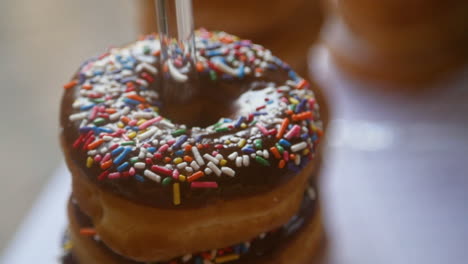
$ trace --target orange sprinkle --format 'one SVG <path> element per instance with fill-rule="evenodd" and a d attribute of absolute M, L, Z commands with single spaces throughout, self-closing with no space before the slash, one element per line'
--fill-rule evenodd
<path fill-rule="evenodd" d="M 161 51 L 159 50 L 155 50 L 157 51 L 153 52 L 153 56 L 159 56 Z"/>
<path fill-rule="evenodd" d="M 289 124 L 289 120 L 288 118 L 284 118 L 281 125 L 279 130 L 278 131 L 276 138 L 279 139 L 283 137 L 284 133 L 286 130 Z"/>
<path fill-rule="evenodd" d="M 295 160 L 296 156 L 295 154 L 290 154 L 290 158 L 291 160 Z"/>
<path fill-rule="evenodd" d="M 92 85 L 86 84 L 87 85 L 83 85 L 82 88 L 82 89 L 89 90 L 90 90 L 94 87 Z"/>
<path fill-rule="evenodd" d="M 280 160 L 278 166 L 278 168 L 282 169 L 283 168 L 284 168 L 286 164 L 285 160 Z"/>
<path fill-rule="evenodd" d="M 198 72 L 202 72 L 204 69 L 204 67 L 202 63 L 201 62 L 197 62 L 196 64 L 196 68 Z"/>
<path fill-rule="evenodd" d="M 87 149 L 90 150 L 94 149 L 101 145 L 104 141 L 103 139 L 99 139 L 99 140 L 93 142 L 89 144 L 88 143 Z"/>
<path fill-rule="evenodd" d="M 197 171 L 197 172 L 188 177 L 187 180 L 188 182 L 192 182 L 204 176 L 204 173 L 201 171 Z"/>
<path fill-rule="evenodd" d="M 72 88 L 78 84 L 78 80 L 73 80 L 63 86 L 64 89 L 68 89 Z"/>
<path fill-rule="evenodd" d="M 296 86 L 297 89 L 302 89 L 308 85 L 308 82 L 304 79 L 302 79 Z"/>
<path fill-rule="evenodd" d="M 284 112 L 288 115 L 294 114 L 293 113 L 293 111 L 289 109 Z"/>
<path fill-rule="evenodd" d="M 105 109 L 105 112 L 109 114 L 112 114 L 117 112 L 117 110 L 113 108 L 109 108 Z"/>
<path fill-rule="evenodd" d="M 263 69 L 261 68 L 257 68 L 256 67 L 255 72 L 260 73 L 264 72 L 263 71 Z"/>
<path fill-rule="evenodd" d="M 199 149 L 203 149 L 205 147 L 201 144 L 197 144 L 197 148 Z"/>
<path fill-rule="evenodd" d="M 130 122 L 130 119 L 126 116 L 122 116 L 121 119 L 122 122 L 126 124 Z"/>
<path fill-rule="evenodd" d="M 303 120 L 312 118 L 313 116 L 312 112 L 310 111 L 306 111 L 308 112 L 303 112 L 299 114 L 296 114 L 292 116 L 292 119 L 295 121 Z"/>
<path fill-rule="evenodd" d="M 275 157 L 275 158 L 280 159 L 281 157 L 281 156 L 277 148 L 275 147 L 271 147 L 270 149 L 270 153 L 271 151 Z"/>
<path fill-rule="evenodd" d="M 139 102 L 146 103 L 146 99 L 136 94 L 131 94 L 127 95 L 128 98 L 139 101 Z"/>
<path fill-rule="evenodd" d="M 168 72 L 169 71 L 168 66 L 166 63 L 163 67 L 163 71 L 166 72 Z"/>
<path fill-rule="evenodd" d="M 189 156 L 186 155 L 186 157 L 185 155 L 183 159 L 185 159 L 183 160 L 189 163 L 193 161 L 193 158 Z"/>
<path fill-rule="evenodd" d="M 109 168 L 112 164 L 112 160 L 109 160 L 101 164 L 101 169 L 105 170 L 105 169 Z"/>
<path fill-rule="evenodd" d="M 192 148 L 192 147 L 190 144 L 185 146 L 185 151 L 187 151 L 187 152 L 191 150 Z"/>
<path fill-rule="evenodd" d="M 97 234 L 96 230 L 93 228 L 81 228 L 79 232 L 80 232 L 80 235 L 89 236 L 93 236 Z"/>
<path fill-rule="evenodd" d="M 165 163 L 168 163 L 172 161 L 173 160 L 169 157 L 165 157 L 164 160 Z"/>

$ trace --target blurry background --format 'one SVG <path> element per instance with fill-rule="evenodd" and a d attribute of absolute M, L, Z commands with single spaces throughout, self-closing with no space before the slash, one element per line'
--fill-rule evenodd
<path fill-rule="evenodd" d="M 108 46 L 132 41 L 138 37 L 137 26 L 137 7 L 134 0 L 82 0 L 78 1 L 68 0 L 17 0 L 13 1 L 0 1 L 0 118 L 1 122 L 0 153 L 1 174 L 0 195 L 0 250 L 5 247 L 44 184 L 63 159 L 58 142 L 58 115 L 59 103 L 63 89 L 62 87 L 76 70 L 82 61 L 91 56 L 98 55 Z"/>

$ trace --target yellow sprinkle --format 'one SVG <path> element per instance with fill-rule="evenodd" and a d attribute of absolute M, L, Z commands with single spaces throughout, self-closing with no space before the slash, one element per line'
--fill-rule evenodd
<path fill-rule="evenodd" d="M 155 112 L 159 112 L 159 108 L 155 106 L 153 107 L 152 107 Z"/>
<path fill-rule="evenodd" d="M 174 205 L 179 205 L 180 203 L 180 188 L 179 183 L 174 183 L 173 186 L 173 201 Z"/>
<path fill-rule="evenodd" d="M 137 123 L 138 126 L 142 124 L 148 120 L 144 119 L 140 119 Z"/>
<path fill-rule="evenodd" d="M 221 167 L 222 166 L 226 165 L 227 161 L 228 160 L 222 159 L 220 162 Z"/>
<path fill-rule="evenodd" d="M 182 158 L 178 157 L 179 158 L 176 158 L 172 161 L 176 164 L 178 164 L 182 162 Z"/>
<path fill-rule="evenodd" d="M 291 104 L 299 104 L 299 101 L 296 99 L 292 97 L 290 97 L 289 100 Z"/>
<path fill-rule="evenodd" d="M 224 144 L 231 144 L 231 141 L 229 140 L 225 140 Z"/>
<path fill-rule="evenodd" d="M 233 261 L 239 259 L 239 255 L 237 254 L 228 254 L 230 255 L 226 255 L 219 257 L 217 257 L 215 261 L 217 264 L 226 262 L 231 261 Z"/>
<path fill-rule="evenodd" d="M 135 131 L 131 131 L 133 132 L 130 132 L 127 136 L 131 139 L 132 139 L 137 135 Z"/>
<path fill-rule="evenodd" d="M 180 182 L 184 182 L 186 180 L 186 176 L 185 176 L 181 174 L 180 176 L 179 174 L 179 180 Z"/>
<path fill-rule="evenodd" d="M 304 155 L 304 156 L 309 154 L 310 150 L 307 148 L 303 150 L 302 155 Z"/>
<path fill-rule="evenodd" d="M 117 125 L 119 128 L 123 128 L 124 126 L 124 124 L 123 123 L 119 121 L 117 124 Z"/>
<path fill-rule="evenodd" d="M 86 164 L 87 168 L 91 168 L 94 162 L 93 158 L 89 156 L 87 159 Z"/>
<path fill-rule="evenodd" d="M 242 123 L 241 126 L 241 128 L 246 128 L 248 126 L 244 123 Z"/>
<path fill-rule="evenodd" d="M 71 241 L 67 241 L 63 246 L 63 249 L 66 250 L 71 250 L 73 247 L 73 243 Z"/>
<path fill-rule="evenodd" d="M 241 149 L 246 143 L 246 139 L 241 139 L 238 144 L 238 145 Z"/>

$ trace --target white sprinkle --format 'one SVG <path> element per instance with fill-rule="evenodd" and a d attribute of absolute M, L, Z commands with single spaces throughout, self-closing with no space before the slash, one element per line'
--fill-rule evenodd
<path fill-rule="evenodd" d="M 103 139 L 105 141 L 111 141 L 113 138 L 114 137 L 108 136 L 104 136 Z"/>
<path fill-rule="evenodd" d="M 200 167 L 196 161 L 192 161 L 190 164 L 191 167 L 195 170 L 199 170 L 200 168 Z"/>
<path fill-rule="evenodd" d="M 155 138 L 152 142 L 152 145 L 155 147 L 157 147 L 159 143 L 160 142 L 156 139 Z"/>
<path fill-rule="evenodd" d="M 128 107 L 128 106 L 124 108 L 121 112 L 122 115 L 127 115 L 130 111 L 131 110 L 130 107 Z"/>
<path fill-rule="evenodd" d="M 290 148 L 292 152 L 296 152 L 304 149 L 307 147 L 307 143 L 306 142 L 302 142 L 291 146 L 291 148 Z"/>
<path fill-rule="evenodd" d="M 316 198 L 316 194 L 315 190 L 311 187 L 308 187 L 307 189 L 307 193 L 309 197 L 311 200 L 315 200 Z"/>
<path fill-rule="evenodd" d="M 235 171 L 232 169 L 228 167 L 221 167 L 221 171 L 225 174 L 231 177 L 234 177 L 235 175 Z"/>
<path fill-rule="evenodd" d="M 121 115 L 121 113 L 117 112 L 115 113 L 110 115 L 109 118 L 111 121 L 115 121 L 119 119 Z"/>
<path fill-rule="evenodd" d="M 266 237 L 266 233 L 261 233 L 259 236 L 260 239 L 264 239 Z"/>
<path fill-rule="evenodd" d="M 197 147 L 192 147 L 191 149 L 195 159 L 197 162 L 199 166 L 203 166 L 205 163 L 199 152 Z"/>
<path fill-rule="evenodd" d="M 219 162 L 219 160 L 210 155 L 206 153 L 206 154 L 203 155 L 204 158 L 209 161 L 213 162 L 214 164 L 218 164 Z"/>
<path fill-rule="evenodd" d="M 141 72 L 142 70 L 146 70 L 153 74 L 157 74 L 158 71 L 157 70 L 155 67 L 147 63 L 144 62 L 137 65 L 138 66 L 134 69 L 138 72 Z"/>
<path fill-rule="evenodd" d="M 204 172 L 205 172 L 206 175 L 210 175 L 212 172 L 213 171 L 209 168 L 205 168 Z"/>
<path fill-rule="evenodd" d="M 219 160 L 220 161 L 225 158 L 220 154 L 217 154 L 215 158 Z"/>
<path fill-rule="evenodd" d="M 142 162 L 138 162 L 134 164 L 134 167 L 137 169 L 141 169 L 139 170 L 144 169 L 145 169 L 146 165 L 146 164 Z"/>
<path fill-rule="evenodd" d="M 143 133 L 138 135 L 137 137 L 139 140 L 143 140 L 148 138 L 152 136 L 157 130 L 157 128 L 155 127 L 150 127 L 147 131 Z"/>
<path fill-rule="evenodd" d="M 153 154 L 149 153 L 146 153 L 146 157 L 149 158 L 153 158 Z"/>
<path fill-rule="evenodd" d="M 97 154 L 97 150 L 91 150 L 86 153 L 90 156 L 95 156 Z"/>
<path fill-rule="evenodd" d="M 237 152 L 233 152 L 227 157 L 231 160 L 235 160 L 237 158 L 238 154 Z"/>
<path fill-rule="evenodd" d="M 263 156 L 263 152 L 259 150 L 257 150 L 256 153 L 256 155 L 261 156 Z"/>
<path fill-rule="evenodd" d="M 186 172 L 191 173 L 193 172 L 193 168 L 188 166 L 186 166 L 185 169 Z"/>
<path fill-rule="evenodd" d="M 187 162 L 183 162 L 178 164 L 177 163 L 177 168 L 181 170 L 183 169 L 188 165 Z"/>
<path fill-rule="evenodd" d="M 161 177 L 155 173 L 149 170 L 145 170 L 144 173 L 144 175 L 150 179 L 159 183 L 161 181 Z"/>
<path fill-rule="evenodd" d="M 301 160 L 301 156 L 300 155 L 296 155 L 294 162 L 296 166 L 297 164 L 297 166 L 300 165 Z"/>
<path fill-rule="evenodd" d="M 187 254 L 182 257 L 182 261 L 185 262 L 189 261 L 192 257 L 192 255 L 191 254 Z"/>
<path fill-rule="evenodd" d="M 107 147 L 103 147 L 99 149 L 99 152 L 102 154 L 106 153 L 108 150 L 108 148 Z"/>
<path fill-rule="evenodd" d="M 250 157 L 253 159 L 257 158 L 256 157 L 256 155 L 257 154 L 254 153 L 250 154 Z"/>
<path fill-rule="evenodd" d="M 242 159 L 243 166 L 248 167 L 250 163 L 250 159 L 248 155 L 244 155 L 243 154 Z"/>
<path fill-rule="evenodd" d="M 175 125 L 164 119 L 158 123 L 169 128 L 175 128 Z"/>
<path fill-rule="evenodd" d="M 183 74 L 173 65 L 172 60 L 168 60 L 167 62 L 170 74 L 173 79 L 179 82 L 185 82 L 188 80 L 188 76 Z"/>
<path fill-rule="evenodd" d="M 73 114 L 69 116 L 69 120 L 72 121 L 76 121 L 81 120 L 87 117 L 88 115 L 88 113 L 86 112 L 81 112 L 79 113 Z"/>
<path fill-rule="evenodd" d="M 208 162 L 207 167 L 209 167 L 217 176 L 221 176 L 222 171 L 212 162 Z"/>
<path fill-rule="evenodd" d="M 136 112 L 138 113 L 134 113 L 133 117 L 137 119 L 141 119 L 142 118 L 146 119 L 150 119 L 154 117 L 154 113 L 150 112 Z"/>
<path fill-rule="evenodd" d="M 242 156 L 241 158 L 240 156 L 236 158 L 236 165 L 237 167 L 241 167 L 242 165 Z"/>

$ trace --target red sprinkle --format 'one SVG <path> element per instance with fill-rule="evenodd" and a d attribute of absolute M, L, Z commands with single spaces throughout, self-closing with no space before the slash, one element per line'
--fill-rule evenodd
<path fill-rule="evenodd" d="M 152 171 L 170 176 L 172 175 L 172 170 L 168 169 L 168 168 L 156 165 L 153 165 L 151 168 Z"/>
<path fill-rule="evenodd" d="M 103 172 L 98 176 L 98 178 L 96 179 L 100 180 L 100 181 L 105 179 L 110 172 L 111 171 L 107 170 Z"/>
<path fill-rule="evenodd" d="M 96 230 L 93 228 L 80 228 L 80 235 L 89 236 L 93 236 L 97 234 Z"/>
<path fill-rule="evenodd" d="M 218 188 L 218 184 L 215 182 L 191 182 L 191 188 Z"/>

